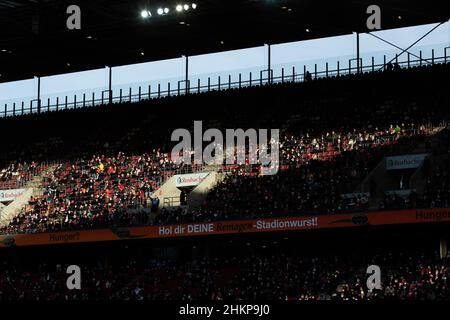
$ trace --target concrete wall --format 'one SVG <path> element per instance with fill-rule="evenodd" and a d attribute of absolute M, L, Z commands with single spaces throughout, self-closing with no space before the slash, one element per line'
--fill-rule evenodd
<path fill-rule="evenodd" d="M 205 200 L 207 195 L 210 191 L 213 188 L 224 179 L 225 175 L 223 173 L 219 173 L 214 171 L 209 174 L 199 185 L 195 187 L 189 195 L 187 200 L 190 209 L 194 209 L 199 207 Z"/>
<path fill-rule="evenodd" d="M 176 186 L 176 178 L 177 177 L 173 176 L 167 180 L 161 187 L 154 192 L 155 197 L 156 196 L 160 199 L 159 208 L 165 207 L 165 203 L 167 203 L 164 199 L 168 200 L 179 205 L 179 200 L 181 192 Z"/>
<path fill-rule="evenodd" d="M 32 196 L 33 192 L 34 192 L 32 188 L 29 188 L 20 196 L 7 206 L 2 209 L 0 219 L 0 226 L 4 226 L 8 225 L 13 218 L 28 204 Z"/>

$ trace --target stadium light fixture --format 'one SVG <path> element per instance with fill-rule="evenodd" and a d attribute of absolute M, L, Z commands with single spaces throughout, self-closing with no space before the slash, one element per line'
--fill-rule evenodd
<path fill-rule="evenodd" d="M 199 6 L 195 3 L 189 3 L 181 4 L 183 3 L 179 4 L 178 4 L 173 8 L 172 9 L 178 12 L 187 11 L 192 8 L 194 10 Z M 159 7 L 155 12 L 159 15 L 165 15 L 170 13 L 171 9 L 168 7 Z M 146 9 L 141 11 L 141 16 L 144 20 L 145 19 L 152 16 L 151 11 L 150 11 Z"/>

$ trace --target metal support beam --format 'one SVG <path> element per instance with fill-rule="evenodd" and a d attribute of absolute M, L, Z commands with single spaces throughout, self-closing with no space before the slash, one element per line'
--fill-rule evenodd
<path fill-rule="evenodd" d="M 386 43 L 392 46 L 397 49 L 401 50 L 405 50 L 404 49 L 384 39 L 369 32 L 368 34 L 376 38 L 381 41 Z M 404 52 L 406 52 L 411 55 L 419 59 L 420 59 L 420 57 L 409 51 L 409 49 Z M 425 58 L 424 60 L 428 62 Z M 398 56 L 397 57 L 398 59 Z"/>
<path fill-rule="evenodd" d="M 186 56 L 185 63 L 186 63 L 185 70 L 185 86 L 186 90 L 185 93 L 188 94 L 189 92 L 189 58 L 190 57 Z"/>
<path fill-rule="evenodd" d="M 360 39 L 359 32 L 356 32 L 356 42 L 357 64 L 357 74 L 358 74 L 362 71 L 359 69 L 363 66 L 360 66 Z"/>
<path fill-rule="evenodd" d="M 271 46 L 272 45 L 268 44 L 268 83 L 270 84 L 272 83 L 271 70 Z"/>
<path fill-rule="evenodd" d="M 446 22 L 441 22 L 435 26 L 430 30 L 427 32 L 417 40 L 405 49 L 404 48 L 400 54 L 398 54 L 397 58 L 407 51 L 419 42 L 426 37 L 440 26 Z M 396 59 L 394 56 L 388 63 L 390 63 Z M 378 70 L 380 70 L 384 68 L 384 65 L 383 67 Z M 421 59 L 421 63 L 422 61 L 422 57 L 420 57 Z"/>
<path fill-rule="evenodd" d="M 108 88 L 109 94 L 109 105 L 112 105 L 113 96 L 112 91 L 112 67 L 109 67 L 109 84 Z"/>
<path fill-rule="evenodd" d="M 41 85 L 41 78 L 39 75 L 37 78 L 38 82 L 37 97 L 37 111 L 39 115 L 41 112 L 41 98 L 40 100 L 41 93 L 40 95 L 41 87 L 40 89 Z"/>

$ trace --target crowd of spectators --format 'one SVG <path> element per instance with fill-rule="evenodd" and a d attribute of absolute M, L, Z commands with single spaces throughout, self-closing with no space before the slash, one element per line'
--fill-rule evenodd
<path fill-rule="evenodd" d="M 152 155 L 146 154 L 139 156 L 125 156 L 122 152 L 113 157 L 107 157 L 103 155 L 95 155 L 89 160 L 79 160 L 73 163 L 66 163 L 58 165 L 52 172 L 44 177 L 46 187 L 43 195 L 32 200 L 27 208 L 14 218 L 10 225 L 2 230 L 6 232 L 18 232 L 51 231 L 63 229 L 77 229 L 116 225 L 139 225 L 148 223 L 148 210 L 143 210 L 151 207 L 150 203 L 152 192 L 161 184 L 164 170 L 176 170 L 175 166 L 169 159 L 167 154 L 158 152 Z"/>
<path fill-rule="evenodd" d="M 28 163 L 12 162 L 6 165 L 1 167 L 0 174 L 0 190 L 11 189 L 18 189 L 24 187 L 28 181 L 45 169 L 45 165 L 39 164 L 33 161 L 34 162 Z"/>
<path fill-rule="evenodd" d="M 443 163 L 433 168 L 426 179 L 423 193 L 419 195 L 414 189 L 409 194 L 405 195 L 391 194 L 386 194 L 382 203 L 379 209 L 399 209 L 422 208 L 429 208 L 442 207 L 446 208 L 450 206 L 450 177 L 448 167 L 449 169 L 449 163 L 448 159 Z"/>
<path fill-rule="evenodd" d="M 342 140 L 349 141 L 355 139 L 349 133 L 346 139 L 340 139 L 340 135 L 335 135 L 336 145 L 331 142 L 318 143 L 316 138 L 296 138 L 291 135 L 289 140 L 281 142 L 282 169 L 277 175 L 261 176 L 252 174 L 244 170 L 235 169 L 222 181 L 209 192 L 205 202 L 200 209 L 171 211 L 165 209 L 156 219 L 156 224 L 163 224 L 223 220 L 280 216 L 330 214 L 368 211 L 369 207 L 369 194 L 354 192 L 357 187 L 386 154 L 401 151 L 410 146 L 413 140 L 413 147 L 419 138 L 426 138 L 425 130 L 421 129 L 415 132 L 398 127 L 394 129 L 390 127 L 377 135 L 366 133 L 367 139 L 362 138 L 350 144 L 341 142 Z M 311 144 L 322 146 L 326 144 L 329 151 L 315 153 Z M 404 204 L 400 209 L 407 208 Z M 444 189 L 442 193 L 448 196 Z"/>
<path fill-rule="evenodd" d="M 200 300 L 373 300 L 381 299 L 394 300 L 450 300 L 450 262 L 448 258 L 440 258 L 438 254 L 420 251 L 410 252 L 389 252 L 360 255 L 350 253 L 342 254 L 315 255 L 295 253 L 283 253 L 259 253 L 243 256 L 228 253 L 222 256 L 196 258 L 185 261 L 162 259 L 149 259 L 144 262 L 134 259 L 106 264 L 99 263 L 81 268 L 82 278 L 81 290 L 68 290 L 66 286 L 67 273 L 61 264 L 54 265 L 46 262 L 36 263 L 32 266 L 12 265 L 4 261 L 0 261 L 0 300 L 181 300 L 185 301 Z M 367 277 L 366 268 L 373 263 L 382 269 L 380 289 L 369 290 L 366 284 Z"/>
<path fill-rule="evenodd" d="M 185 221 L 198 221 L 244 217 L 255 215 L 320 214 L 366 210 L 369 202 L 366 196 L 341 197 L 345 194 L 351 193 L 383 156 L 395 152 L 409 152 L 426 140 L 436 127 L 448 120 L 448 111 L 441 107 L 449 100 L 446 94 L 440 95 L 431 100 L 415 94 L 413 89 L 408 94 L 391 91 L 389 84 L 398 80 L 398 76 L 404 73 L 403 81 L 409 81 L 412 88 L 424 79 L 429 79 L 425 86 L 442 84 L 437 75 L 448 66 L 436 66 L 415 70 L 402 70 L 397 73 L 352 76 L 340 78 L 315 80 L 305 84 L 280 84 L 273 86 L 168 98 L 153 102 L 161 108 L 149 108 L 150 102 L 140 102 L 138 106 L 130 106 L 129 118 L 114 109 L 70 110 L 39 116 L 26 116 L 3 121 L 0 131 L 21 121 L 30 125 L 43 127 L 42 132 L 36 129 L 36 145 L 31 144 L 28 155 L 18 135 L 14 146 L 5 146 L 5 153 L 0 156 L 4 161 L 9 157 L 24 159 L 36 154 L 36 159 L 55 157 L 55 153 L 61 154 L 58 167 L 47 176 L 43 196 L 36 197 L 9 225 L 0 231 L 8 233 L 96 227 L 123 224 L 131 225 L 149 223 L 148 215 L 138 210 L 147 206 L 156 187 L 180 167 L 171 162 L 167 140 L 173 128 L 189 125 L 200 115 L 208 120 L 204 122 L 221 129 L 231 127 L 281 128 L 280 155 L 280 173 L 275 176 L 258 177 L 258 169 L 247 170 L 245 165 L 234 167 L 231 174 L 211 192 L 202 208 L 184 212 L 180 215 L 164 212 L 155 219 L 157 224 Z M 425 198 L 434 198 L 432 205 L 441 206 L 448 203 L 448 190 L 437 190 L 442 184 L 434 184 L 426 189 Z M 249 106 L 242 114 L 216 108 L 207 113 L 184 105 L 205 104 L 214 102 L 232 109 L 242 103 Z M 65 130 L 59 121 L 65 117 L 86 119 L 86 127 L 93 130 L 73 130 L 71 121 Z M 6 166 L 3 176 L 10 180 L 13 173 L 28 172 L 23 161 Z M 62 133 L 46 132 L 45 121 L 51 121 Z M 397 206 L 397 200 L 386 200 L 385 207 Z M 106 112 L 111 116 L 111 124 L 102 120 Z M 371 87 L 386 90 L 379 96 Z M 254 110 L 255 103 L 262 108 L 260 113 Z M 170 118 L 163 106 L 169 106 Z M 283 105 L 296 107 L 291 110 Z"/>
<path fill-rule="evenodd" d="M 210 192 L 202 208 L 185 211 L 163 211 L 153 222 L 157 224 L 249 218 L 306 214 L 331 214 L 343 212 L 360 212 L 368 209 L 369 199 L 359 194 L 343 197 L 352 193 L 357 185 L 362 181 L 387 152 L 407 147 L 418 139 L 427 137 L 431 129 L 423 126 L 416 129 L 391 125 L 384 130 L 357 132 L 342 134 L 333 133 L 323 135 L 319 138 L 307 134 L 298 138 L 293 135 L 284 136 L 280 144 L 281 158 L 281 170 L 277 175 L 261 176 L 238 166 L 223 181 Z M 151 207 L 152 193 L 163 181 L 163 177 L 175 173 L 181 166 L 174 164 L 169 155 L 158 150 L 154 153 L 137 156 L 127 156 L 120 151 L 117 156 L 94 155 L 88 160 L 83 159 L 60 164 L 44 178 L 46 187 L 43 195 L 33 199 L 27 207 L 2 231 L 8 233 L 65 230 L 124 225 L 140 225 L 150 223 L 149 211 L 143 209 Z M 449 193 L 440 189 L 445 185 L 428 182 L 433 186 L 433 194 L 438 207 L 447 203 L 442 201 Z M 385 199 L 384 208 L 406 208 L 407 204 L 399 205 L 398 199 Z M 423 199 L 430 197 L 430 185 Z"/>

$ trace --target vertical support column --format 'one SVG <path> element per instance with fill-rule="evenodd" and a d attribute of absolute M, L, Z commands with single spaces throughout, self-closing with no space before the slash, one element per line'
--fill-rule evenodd
<path fill-rule="evenodd" d="M 39 76 L 37 78 L 38 82 L 37 103 L 38 103 L 37 110 L 39 115 L 41 112 L 41 102 L 40 95 L 41 87 L 40 89 L 41 83 L 41 77 Z"/>
<path fill-rule="evenodd" d="M 271 69 L 271 46 L 272 45 L 268 44 L 268 83 L 270 84 L 272 83 L 272 79 L 271 74 L 272 76 Z"/>
<path fill-rule="evenodd" d="M 356 32 L 356 48 L 357 68 L 357 73 L 358 75 L 361 71 L 360 60 L 360 39 L 359 32 Z"/>
<path fill-rule="evenodd" d="M 113 96 L 112 91 L 112 68 L 113 67 L 109 66 L 109 83 L 108 87 L 109 97 L 109 105 L 112 105 Z"/>
<path fill-rule="evenodd" d="M 189 58 L 187 55 L 185 58 L 185 82 L 186 84 L 185 86 L 185 90 L 186 96 L 189 92 Z"/>

